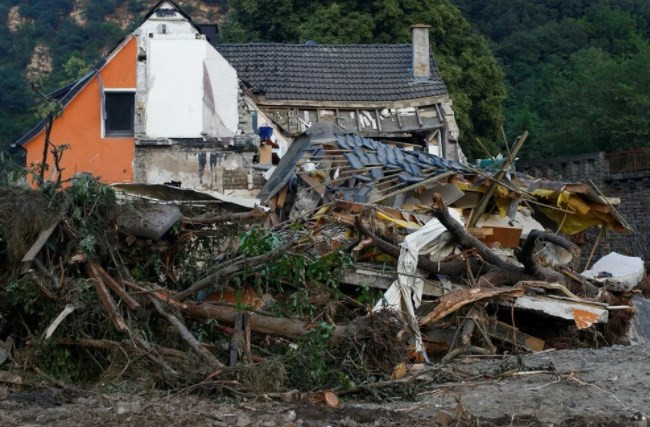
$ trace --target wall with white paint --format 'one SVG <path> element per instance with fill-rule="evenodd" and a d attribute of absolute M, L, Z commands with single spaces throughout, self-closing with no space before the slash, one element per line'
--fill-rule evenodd
<path fill-rule="evenodd" d="M 161 14 L 154 12 L 146 22 L 133 33 L 138 38 L 139 58 L 137 71 L 138 85 L 136 97 L 136 132 L 140 138 L 184 138 L 233 137 L 238 131 L 238 80 L 236 71 L 180 13 L 175 12 L 172 3 L 164 3 L 159 7 L 165 12 Z"/>
<path fill-rule="evenodd" d="M 155 39 L 150 41 L 147 59 L 149 63 L 148 90 L 146 109 L 146 137 L 183 138 L 200 138 L 203 131 L 203 60 L 205 56 L 205 50 L 204 41 L 195 39 L 183 40 L 173 40 Z"/>
<path fill-rule="evenodd" d="M 219 118 L 223 127 L 214 129 L 214 136 L 228 136 L 233 135 L 237 132 L 239 119 L 238 108 L 238 97 L 239 85 L 237 72 L 210 44 L 206 42 L 206 57 L 204 61 L 204 72 L 208 78 L 203 81 L 209 81 L 211 87 L 204 87 L 204 92 L 211 95 L 214 105 L 215 116 Z M 213 106 L 208 106 L 204 111 L 208 111 Z"/>

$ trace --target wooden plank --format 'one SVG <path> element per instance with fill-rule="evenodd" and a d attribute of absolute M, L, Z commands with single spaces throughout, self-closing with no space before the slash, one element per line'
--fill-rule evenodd
<path fill-rule="evenodd" d="M 330 109 L 337 108 L 341 110 L 352 109 L 372 109 L 376 108 L 381 109 L 389 108 L 393 109 L 402 108 L 406 108 L 418 106 L 422 107 L 434 105 L 448 101 L 448 95 L 440 95 L 408 100 L 394 101 L 387 105 L 386 102 L 360 101 L 348 102 L 350 101 L 333 101 L 295 100 L 271 100 L 251 94 L 257 105 L 262 107 L 292 107 L 290 108 L 311 107 L 325 109 Z M 268 108 L 264 108 L 265 112 L 270 113 L 272 116 L 273 111 L 268 111 Z"/>
<path fill-rule="evenodd" d="M 449 177 L 455 175 L 455 172 L 449 171 L 442 174 L 434 176 L 417 183 L 408 186 L 392 192 L 383 196 L 379 199 L 374 202 L 375 203 L 381 202 L 398 194 L 412 190 L 430 184 L 440 181 Z"/>
<path fill-rule="evenodd" d="M 59 217 L 48 227 L 40 232 L 38 237 L 36 241 L 28 251 L 23 257 L 21 261 L 24 262 L 31 262 L 37 255 L 48 240 L 53 232 L 60 222 L 62 218 Z"/>
<path fill-rule="evenodd" d="M 229 365 L 230 368 L 234 368 L 236 366 L 240 353 L 243 353 L 245 344 L 244 341 L 244 312 L 238 312 L 235 318 L 234 327 L 234 332 L 231 338 L 230 346 Z"/>
<path fill-rule="evenodd" d="M 268 217 L 272 226 L 277 226 L 281 222 L 279 217 L 277 213 L 275 212 L 270 212 L 269 216 Z"/>
<path fill-rule="evenodd" d="M 283 208 L 286 201 L 286 199 L 288 192 L 288 185 L 287 183 L 280 191 L 278 196 L 277 205 L 278 207 Z"/>
<path fill-rule="evenodd" d="M 141 305 L 129 294 L 126 291 L 121 284 L 114 279 L 99 265 L 95 263 L 91 262 L 95 271 L 100 273 L 106 285 L 108 285 L 120 298 L 123 301 L 133 310 L 139 309 Z"/>
<path fill-rule="evenodd" d="M 522 332 L 518 329 L 506 323 L 505 323 L 495 319 L 487 322 L 487 333 L 490 337 L 522 347 L 530 351 L 542 351 L 545 345 L 545 341 L 533 336 Z"/>
<path fill-rule="evenodd" d="M 491 184 L 489 188 L 484 194 L 477 208 L 473 213 L 469 223 L 469 227 L 474 227 L 480 217 L 484 212 L 490 199 L 491 199 L 497 187 L 497 183 L 501 181 L 523 145 L 528 136 L 528 132 L 526 130 L 523 135 L 518 139 L 512 149 L 511 155 L 507 157 L 502 166 L 500 171 L 494 176 L 494 180 Z"/>
<path fill-rule="evenodd" d="M 489 228 L 492 228 L 492 234 L 484 238 L 484 243 L 491 245 L 498 242 L 501 248 L 515 248 L 519 246 L 519 243 L 523 228 L 490 226 Z"/>
<path fill-rule="evenodd" d="M 322 198 L 325 193 L 325 186 L 316 178 L 311 176 L 307 173 L 302 173 L 298 175 L 309 187 L 318 193 Z"/>
<path fill-rule="evenodd" d="M 482 239 L 483 239 L 494 234 L 494 229 L 491 227 L 484 227 L 480 228 L 470 228 L 467 230 L 469 234 L 477 238 Z"/>
<path fill-rule="evenodd" d="M 278 209 L 277 208 L 278 195 L 276 195 L 272 197 L 269 202 L 269 206 L 271 211 L 274 212 Z"/>
<path fill-rule="evenodd" d="M 608 205 L 593 203 L 588 203 L 590 210 L 592 210 L 596 212 L 607 214 L 611 212 L 612 211 L 612 207 Z"/>

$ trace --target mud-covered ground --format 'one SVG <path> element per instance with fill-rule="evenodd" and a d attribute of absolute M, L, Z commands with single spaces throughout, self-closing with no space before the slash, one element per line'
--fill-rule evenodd
<path fill-rule="evenodd" d="M 282 402 L 239 401 L 235 402 L 218 402 L 194 396 L 169 397 L 111 392 L 47 389 L 15 393 L 0 388 L 4 396 L 0 402 L 0 426 L 7 426 L 196 426 L 350 426 L 403 426 L 460 425 L 498 426 L 503 425 L 539 426 L 543 425 L 640 426 L 646 425 L 632 420 L 641 413 L 650 414 L 650 346 L 614 347 L 595 350 L 576 350 L 554 351 L 518 357 L 460 360 L 452 369 L 466 378 L 463 383 L 437 383 L 417 390 L 417 395 L 409 401 L 362 402 L 344 398 L 340 408 L 329 408 L 322 404 L 311 404 L 306 401 Z"/>

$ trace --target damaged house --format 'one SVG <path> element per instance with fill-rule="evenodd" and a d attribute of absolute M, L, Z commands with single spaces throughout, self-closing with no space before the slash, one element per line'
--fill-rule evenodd
<path fill-rule="evenodd" d="M 67 145 L 60 166 L 62 178 L 66 180 L 80 173 L 90 173 L 109 183 L 171 184 L 184 187 L 243 195 L 255 195 L 263 185 L 262 169 L 252 167 L 260 161 L 260 127 L 266 131 L 261 134 L 281 157 L 293 139 L 317 122 L 333 122 L 349 131 L 405 147 L 416 146 L 431 153 L 457 160 L 463 157 L 457 143 L 458 133 L 448 93 L 430 51 L 427 25 L 413 26 L 413 45 L 352 45 L 216 44 L 215 27 L 199 26 L 172 1 L 160 1 L 146 16 L 143 23 L 81 79 L 50 94 L 62 104 L 63 112 L 53 123 L 50 139 L 54 145 Z M 42 163 L 46 125 L 42 122 L 16 142 L 26 150 L 27 166 Z M 48 153 L 48 178 L 58 174 Z"/>
<path fill-rule="evenodd" d="M 436 389 L 446 366 L 425 367 L 424 362 L 449 362 L 460 356 L 515 354 L 522 373 L 559 375 L 555 368 L 525 372 L 518 354 L 553 349 L 649 342 L 646 265 L 642 259 L 611 253 L 592 264 L 599 237 L 589 249 L 578 239 L 581 232 L 598 228 L 598 234 L 633 231 L 619 211 L 620 199 L 606 196 L 596 185 L 532 177 L 515 169 L 514 162 L 529 133 L 516 137 L 506 155 L 468 165 L 457 146 L 458 133 L 447 91 L 429 51 L 427 26 L 413 26 L 413 45 L 346 45 L 214 44 L 215 34 L 194 24 L 172 1 L 163 1 L 153 8 L 142 25 L 82 79 L 52 94 L 65 108 L 52 127 L 42 123 L 20 140 L 29 164 L 38 164 L 47 152 L 46 135 L 58 146 L 68 144 L 62 161 L 50 162 L 48 180 L 90 173 L 111 184 L 118 196 L 95 180 L 80 178 L 55 193 L 17 187 L 0 194 L 0 261 L 11 260 L 0 275 L 28 282 L 52 305 L 34 325 L 51 325 L 37 339 L 20 316 L 23 347 L 42 345 L 59 328 L 49 345 L 84 347 L 110 354 L 109 365 L 116 373 L 118 348 L 125 354 L 123 374 L 134 360 L 149 358 L 163 385 L 204 384 L 219 376 L 240 398 L 265 389 L 243 380 L 281 374 L 272 384 L 279 390 L 313 370 L 336 373 L 336 380 L 320 381 L 319 388 L 350 393 L 402 380 L 412 397 L 416 376 L 431 373 Z M 203 321 L 196 336 L 181 320 Z M 306 367 L 283 378 L 297 360 Z M 156 315 L 176 329 L 160 328 Z M 494 380 L 514 372 L 507 365 Z M 315 370 L 301 362 L 318 358 Z M 22 351 L 33 362 L 37 351 Z M 116 335 L 105 334 L 110 321 Z M 223 369 L 227 351 L 230 371 Z"/>

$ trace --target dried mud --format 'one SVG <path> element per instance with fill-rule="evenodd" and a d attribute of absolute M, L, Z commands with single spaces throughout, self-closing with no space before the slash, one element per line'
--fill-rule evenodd
<path fill-rule="evenodd" d="M 0 402 L 0 426 L 114 426 L 137 425 L 141 427 L 158 426 L 319 426 L 430 426 L 445 420 L 439 413 L 445 411 L 453 417 L 450 425 L 499 426 L 503 425 L 526 426 L 558 425 L 575 426 L 637 426 L 632 419 L 638 413 L 647 413 L 650 406 L 650 348 L 642 346 L 629 347 L 613 347 L 594 350 L 562 350 L 529 355 L 519 358 L 513 356 L 495 360 L 460 360 L 453 368 L 469 373 L 473 379 L 461 383 L 436 384 L 421 390 L 414 401 L 366 403 L 346 398 L 338 409 L 304 402 L 267 402 L 253 401 L 219 402 L 196 396 L 168 397 L 152 394 L 104 393 L 93 390 L 75 391 L 49 389 L 12 393 L 4 389 L 5 396 Z"/>

